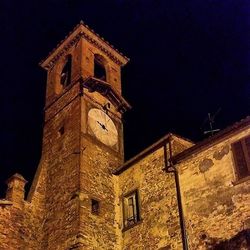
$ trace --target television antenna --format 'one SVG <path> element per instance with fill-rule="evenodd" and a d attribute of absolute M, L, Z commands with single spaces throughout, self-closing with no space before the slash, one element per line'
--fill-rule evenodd
<path fill-rule="evenodd" d="M 206 119 L 204 121 L 202 125 L 202 129 L 208 122 L 209 126 L 209 129 L 204 131 L 203 132 L 204 135 L 208 135 L 213 136 L 216 132 L 220 131 L 220 129 L 216 129 L 214 128 L 215 118 L 221 110 L 221 108 L 219 108 L 213 115 L 210 113 L 208 113 L 208 115 Z"/>

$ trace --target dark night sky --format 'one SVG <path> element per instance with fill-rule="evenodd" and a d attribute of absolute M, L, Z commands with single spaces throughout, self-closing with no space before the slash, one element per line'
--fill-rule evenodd
<path fill-rule="evenodd" d="M 0 63 L 0 112 L 1 116 L 0 129 L 0 197 L 3 197 L 5 190 L 4 180 L 16 172 L 20 173 L 31 183 L 40 158 L 46 74 L 38 65 L 39 61 L 44 58 L 73 28 L 81 19 L 98 33 L 131 59 L 130 63 L 123 69 L 123 94 L 134 108 L 125 115 L 125 150 L 127 159 L 171 131 L 196 141 L 204 138 L 200 128 L 209 111 L 213 113 L 221 109 L 215 120 L 215 128 L 223 128 L 247 116 L 250 110 L 249 64 L 250 60 L 249 34 L 250 26 L 250 2 L 246 0 L 188 0 L 108 0 L 104 1 L 64 0 L 31 1 L 1 0 L 0 5 L 1 58 Z"/>

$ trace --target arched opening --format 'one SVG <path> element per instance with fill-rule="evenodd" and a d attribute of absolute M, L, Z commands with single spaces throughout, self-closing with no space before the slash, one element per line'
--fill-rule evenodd
<path fill-rule="evenodd" d="M 60 78 L 60 82 L 63 87 L 68 87 L 66 86 L 70 85 L 71 81 L 71 73 L 72 61 L 72 57 L 73 56 L 69 55 L 66 57 L 66 61 L 63 68 L 61 72 Z"/>
<path fill-rule="evenodd" d="M 95 54 L 94 59 L 94 77 L 98 78 L 99 79 L 106 81 L 107 79 L 106 70 L 105 66 L 106 62 L 103 56 L 99 55 L 100 54 Z"/>

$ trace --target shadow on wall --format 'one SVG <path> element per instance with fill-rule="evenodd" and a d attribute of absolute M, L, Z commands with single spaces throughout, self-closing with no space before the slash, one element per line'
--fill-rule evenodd
<path fill-rule="evenodd" d="M 201 239 L 204 241 L 207 246 L 207 249 L 216 250 L 250 250 L 250 229 L 246 229 L 244 230 L 243 230 L 230 239 L 224 241 L 220 241 L 219 239 L 214 238 L 210 238 L 204 234 L 201 235 Z"/>

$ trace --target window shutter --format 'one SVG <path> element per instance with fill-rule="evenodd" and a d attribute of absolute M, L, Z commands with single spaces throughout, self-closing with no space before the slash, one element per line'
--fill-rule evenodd
<path fill-rule="evenodd" d="M 238 176 L 239 179 L 247 176 L 248 174 L 248 169 L 246 160 L 243 149 L 241 141 L 239 141 L 237 142 L 232 144 L 233 154 L 236 166 L 236 168 Z"/>
<path fill-rule="evenodd" d="M 123 198 L 123 206 L 124 224 L 124 228 L 128 228 L 133 225 L 140 221 L 139 208 L 138 194 L 138 190 L 136 190 L 131 193 Z"/>
<path fill-rule="evenodd" d="M 247 153 L 247 161 L 248 161 L 250 161 L 250 137 L 247 137 L 245 140 L 246 149 Z M 247 164 L 249 165 L 250 163 L 250 162 Z"/>

